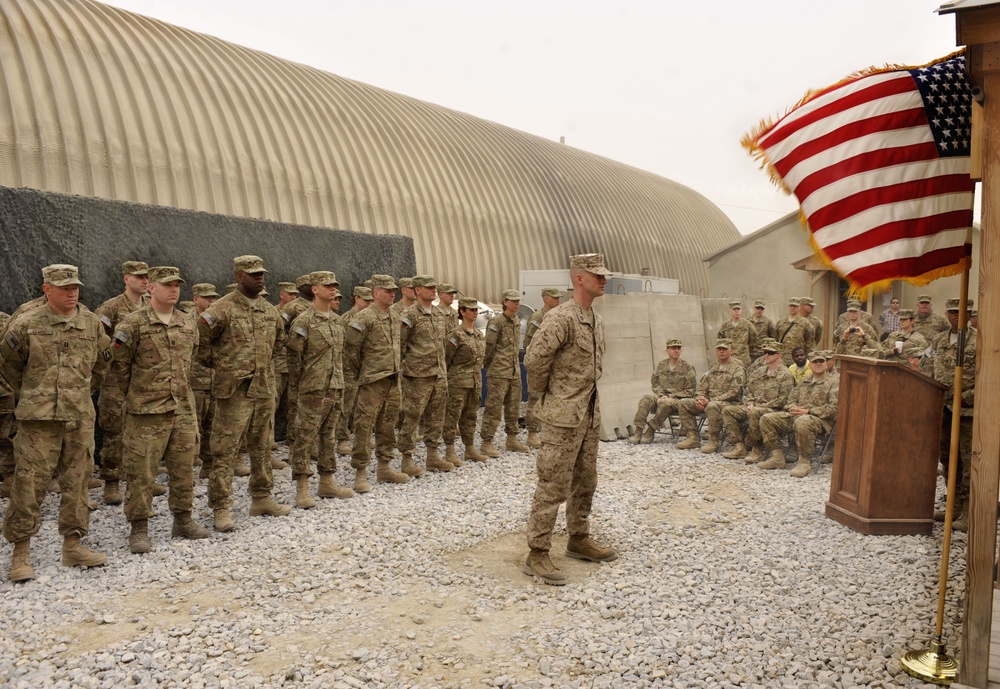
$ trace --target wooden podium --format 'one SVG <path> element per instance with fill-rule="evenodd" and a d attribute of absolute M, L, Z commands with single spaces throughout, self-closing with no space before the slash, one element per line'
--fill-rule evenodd
<path fill-rule="evenodd" d="M 825 510 L 827 516 L 857 531 L 867 534 L 930 534 L 932 529 L 945 386 L 898 363 L 854 356 L 837 356 L 840 370 L 838 413 L 830 494 Z"/>

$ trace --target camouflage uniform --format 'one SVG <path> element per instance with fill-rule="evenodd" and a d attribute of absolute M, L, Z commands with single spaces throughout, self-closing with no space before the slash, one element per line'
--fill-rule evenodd
<path fill-rule="evenodd" d="M 508 436 L 516 435 L 519 431 L 518 422 L 522 392 L 519 361 L 520 321 L 499 312 L 487 325 L 485 339 L 486 346 L 484 363 L 487 373 L 487 392 L 482 422 L 481 435 L 483 442 L 492 442 L 499 424 L 501 413 L 504 417 L 505 430 Z"/>
<path fill-rule="evenodd" d="M 967 510 L 971 477 L 973 409 L 975 398 L 975 377 L 977 331 L 969 328 L 966 336 L 965 351 L 962 363 L 962 384 L 959 435 L 958 459 L 955 505 L 956 519 Z M 933 360 L 933 379 L 947 386 L 941 438 L 941 462 L 947 469 L 950 459 L 950 448 L 951 428 L 954 412 L 954 379 L 958 353 L 957 334 L 953 342 L 949 324 L 949 330 L 938 335 L 931 345 L 934 352 Z"/>
<path fill-rule="evenodd" d="M 919 333 L 911 329 L 910 333 L 905 333 L 900 329 L 889 334 L 885 340 L 885 346 L 883 350 L 883 355 L 886 360 L 900 361 L 905 364 L 907 363 L 901 352 L 895 351 L 895 342 L 904 342 L 902 350 L 909 346 L 914 346 L 918 347 L 923 351 L 928 349 L 929 345 L 926 339 Z"/>
<path fill-rule="evenodd" d="M 812 326 L 805 317 L 798 316 L 793 319 L 787 316 L 778 321 L 775 327 L 775 338 L 782 346 L 783 360 L 786 366 L 793 363 L 791 355 L 792 350 L 800 346 L 804 348 L 807 354 L 813 349 L 814 335 Z"/>
<path fill-rule="evenodd" d="M 710 367 L 697 386 L 696 396 L 703 396 L 710 400 L 703 412 L 698 409 L 696 397 L 680 400 L 678 404 L 678 411 L 683 431 L 688 438 L 697 438 L 697 428 L 694 416 L 702 412 L 706 415 L 710 439 L 718 439 L 722 429 L 722 409 L 740 400 L 745 382 L 745 369 L 739 361 L 731 360 L 727 365 L 716 363 Z"/>
<path fill-rule="evenodd" d="M 194 409 L 195 417 L 199 427 L 197 455 L 202 463 L 201 473 L 203 478 L 207 477 L 212 469 L 213 463 L 210 441 L 215 412 L 215 402 L 212 392 L 213 370 L 204 366 L 194 358 L 191 367 L 190 381 L 194 397 Z M 198 316 L 194 315 L 192 319 L 194 326 L 198 328 Z"/>
<path fill-rule="evenodd" d="M 755 360 L 761 356 L 760 342 L 765 339 L 775 337 L 774 324 L 768 317 L 762 316 L 759 318 L 754 315 L 745 320 L 756 330 L 757 338 L 756 337 L 757 344 L 756 348 L 751 348 L 751 358 Z"/>
<path fill-rule="evenodd" d="M 11 440 L 14 434 L 15 425 L 14 412 L 14 406 L 15 402 L 12 390 L 0 379 L 0 473 L 6 485 L 4 490 L 8 492 L 13 481 L 14 463 L 13 446 Z M 0 312 L 0 338 L 4 335 L 12 317 L 4 312 Z"/>
<path fill-rule="evenodd" d="M 760 419 L 760 430 L 765 446 L 770 450 L 780 450 L 782 436 L 794 430 L 800 461 L 808 462 L 814 450 L 816 437 L 821 433 L 830 431 L 836 419 L 839 388 L 839 381 L 836 376 L 826 375 L 820 380 L 815 376 L 805 379 L 791 391 L 783 411 L 767 414 Z M 795 406 L 807 408 L 809 412 L 803 415 L 794 416 L 787 411 Z"/>
<path fill-rule="evenodd" d="M 293 383 L 288 380 L 296 376 L 288 368 L 287 358 L 285 362 L 286 379 L 285 383 L 286 403 L 286 442 L 290 445 L 294 443 L 296 427 L 296 407 L 298 395 Z M 281 317 L 286 339 L 288 335 L 290 324 L 300 315 L 312 306 L 312 302 L 299 295 L 281 309 Z"/>
<path fill-rule="evenodd" d="M 823 325 L 821 320 L 813 314 L 811 313 L 805 317 L 813 328 L 812 339 L 812 344 L 814 348 L 818 348 L 822 346 Z"/>
<path fill-rule="evenodd" d="M 195 414 L 195 401 L 190 382 L 191 366 L 198 342 L 198 330 L 190 318 L 175 308 L 169 324 L 164 324 L 149 304 L 122 319 L 114 332 L 115 376 L 125 402 L 122 464 L 127 478 L 124 512 L 128 521 L 145 520 L 155 515 L 152 508 L 153 488 L 161 460 L 165 461 L 169 483 L 168 509 L 174 514 L 191 512 L 193 503 L 193 465 L 198 443 L 198 426 Z"/>
<path fill-rule="evenodd" d="M 660 361 L 651 377 L 652 394 L 647 394 L 640 399 L 634 421 L 634 435 L 642 434 L 649 416 L 653 413 L 653 418 L 649 423 L 649 429 L 654 432 L 660 428 L 669 416 L 678 412 L 680 400 L 694 397 L 697 385 L 697 378 L 694 366 L 680 358 L 675 366 L 668 357 Z"/>
<path fill-rule="evenodd" d="M 286 344 L 290 369 L 298 372 L 295 387 L 298 394 L 295 438 L 291 450 L 292 477 L 296 479 L 312 476 L 311 461 L 314 455 L 317 459 L 317 467 L 320 474 L 333 474 L 336 470 L 336 431 L 342 409 L 344 384 L 343 364 L 344 328 L 337 313 L 322 313 L 310 307 L 292 322 Z"/>
<path fill-rule="evenodd" d="M 913 330 L 921 334 L 929 343 L 933 343 L 939 334 L 946 332 L 950 332 L 951 328 L 950 324 L 946 318 L 932 311 L 924 317 L 919 312 L 915 312 L 913 323 Z"/>
<path fill-rule="evenodd" d="M 98 421 L 103 433 L 103 440 L 100 457 L 101 479 L 114 482 L 121 480 L 122 452 L 122 435 L 124 428 L 124 396 L 116 382 L 116 376 L 112 370 L 112 374 L 106 377 L 100 391 L 98 402 L 99 417 Z M 113 335 L 120 321 L 126 316 L 140 309 L 146 302 L 142 298 L 138 304 L 131 301 L 126 294 L 122 293 L 106 301 L 97 308 L 96 313 L 109 336 Z"/>
<path fill-rule="evenodd" d="M 864 349 L 874 350 L 881 355 L 881 347 L 876 334 L 870 325 L 859 320 L 857 326 L 861 331 L 851 333 L 845 342 L 842 336 L 846 329 L 841 330 L 841 334 L 837 337 L 835 353 L 839 355 L 848 355 L 861 356 Z"/>
<path fill-rule="evenodd" d="M 717 339 L 729 339 L 732 343 L 732 357 L 743 363 L 744 367 L 749 366 L 751 359 L 751 351 L 758 349 L 757 330 L 742 318 L 738 323 L 730 320 L 721 326 L 717 334 Z"/>
<path fill-rule="evenodd" d="M 869 326 L 875 334 L 876 342 L 881 334 L 881 324 L 872 315 L 865 311 L 859 309 L 860 313 L 860 322 Z M 835 342 L 839 342 L 844 329 L 849 325 L 849 320 L 846 312 L 841 314 L 835 324 L 834 335 Z M 916 319 L 914 322 L 914 328 L 916 331 Z"/>
<path fill-rule="evenodd" d="M 441 441 L 447 400 L 447 370 L 444 351 L 444 343 L 448 336 L 450 321 L 442 311 L 432 306 L 426 309 L 418 303 L 403 311 L 400 320 L 401 329 L 400 346 L 401 369 L 407 394 L 406 402 L 400 405 L 403 418 L 396 445 L 404 456 L 413 454 L 418 423 L 423 431 L 423 439 L 430 461 Z"/>
<path fill-rule="evenodd" d="M 399 415 L 400 403 L 399 375 L 400 369 L 400 321 L 391 309 L 385 313 L 373 305 L 361 312 L 346 329 L 344 358 L 346 374 L 357 381 L 358 391 L 355 407 L 355 435 L 352 453 L 352 466 L 357 470 L 366 470 L 372 454 L 369 447 L 372 430 L 376 436 L 375 451 L 377 462 L 388 462 L 393 458 L 395 445 L 395 426 Z"/>
<path fill-rule="evenodd" d="M 532 389 L 539 395 L 538 414 L 543 423 L 542 447 L 537 456 L 537 482 L 527 529 L 528 546 L 534 551 L 549 551 L 551 544 L 551 534 L 560 504 L 566 501 L 566 524 L 571 538 L 586 538 L 589 534 L 589 516 L 597 483 L 597 459 L 600 422 L 600 407 L 597 383 L 602 373 L 605 338 L 603 319 L 595 310 L 584 311 L 574 298 L 551 310 L 533 338 L 531 349 L 526 355 L 525 364 L 529 372 Z"/>
<path fill-rule="evenodd" d="M 784 406 L 790 393 L 795 386 L 795 378 L 782 364 L 774 371 L 769 371 L 766 367 L 753 369 L 746 386 L 746 392 L 742 404 L 725 406 L 722 413 L 724 424 L 731 442 L 742 443 L 747 447 L 761 447 L 762 441 L 759 424 L 762 417 L 768 413 L 781 410 Z M 744 421 L 748 423 L 745 435 L 741 429 L 741 425 Z"/>
<path fill-rule="evenodd" d="M 0 374 L 17 396 L 16 416 L 17 428 L 13 443 L 17 459 L 12 492 L 4 521 L 4 537 L 14 544 L 27 540 L 38 532 L 40 524 L 40 506 L 53 473 L 57 474 L 61 490 L 58 524 L 59 533 L 65 537 L 82 537 L 88 533 L 90 513 L 87 504 L 88 485 L 93 468 L 95 412 L 91 394 L 107 372 L 112 359 L 111 342 L 97 316 L 82 306 L 77 306 L 75 314 L 64 318 L 46 307 L 28 311 L 11 322 L 0 344 Z"/>
<path fill-rule="evenodd" d="M 269 497 L 273 488 L 270 451 L 273 435 L 272 422 L 275 399 L 273 356 L 284 344 L 284 331 L 278 309 L 259 296 L 253 304 L 238 290 L 224 296 L 211 305 L 200 317 L 198 359 L 201 364 L 214 369 L 213 394 L 217 402 L 210 443 L 214 462 L 209 484 L 208 499 L 213 510 L 228 510 L 232 504 L 231 496 L 233 473 L 242 438 L 246 433 L 251 461 L 249 492 L 253 498 Z"/>
<path fill-rule="evenodd" d="M 523 347 L 526 352 L 535 333 L 543 321 L 548 312 L 543 309 L 539 309 L 532 314 L 527 322 L 524 336 Z M 532 395 L 530 391 L 531 386 L 529 382 L 529 395 L 525 417 L 527 430 L 532 433 L 539 433 L 541 430 L 541 422 L 534 413 L 534 409 L 538 401 L 537 395 Z"/>
<path fill-rule="evenodd" d="M 482 384 L 481 368 L 485 355 L 485 338 L 476 328 L 469 332 L 462 324 L 450 333 L 445 346 L 445 357 L 448 370 L 448 400 L 443 431 L 443 442 L 450 446 L 454 441 L 458 430 L 466 447 L 472 446 L 474 442 L 478 411 L 480 405 Z"/>
<path fill-rule="evenodd" d="M 338 441 L 346 441 L 350 439 L 353 426 L 352 420 L 356 403 L 358 388 L 356 381 L 347 373 L 346 366 L 344 372 L 344 389 L 341 415 L 339 419 L 336 433 Z M 346 332 L 350 325 L 360 312 L 353 308 L 341 316 L 341 323 Z"/>

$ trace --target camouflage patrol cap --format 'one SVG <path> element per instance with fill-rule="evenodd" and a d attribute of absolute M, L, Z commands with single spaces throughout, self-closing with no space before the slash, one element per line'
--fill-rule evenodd
<path fill-rule="evenodd" d="M 417 275 L 412 278 L 412 287 L 436 287 L 437 283 L 436 279 L 430 275 Z"/>
<path fill-rule="evenodd" d="M 386 275 L 377 274 L 372 276 L 372 289 L 377 288 L 382 289 L 393 290 L 397 288 L 396 284 L 393 277 Z"/>
<path fill-rule="evenodd" d="M 339 286 L 339 282 L 337 281 L 335 273 L 328 271 L 315 271 L 310 274 L 310 285 L 321 285 L 328 286 L 330 285 Z"/>
<path fill-rule="evenodd" d="M 666 341 L 666 348 L 678 347 L 679 348 L 683 346 L 681 340 L 677 338 L 671 338 Z"/>
<path fill-rule="evenodd" d="M 457 294 L 459 290 L 449 283 L 442 283 L 438 285 L 438 290 L 439 294 Z"/>
<path fill-rule="evenodd" d="M 777 353 L 782 351 L 781 345 L 777 341 L 772 338 L 765 338 L 760 344 L 762 350 L 767 353 Z"/>
<path fill-rule="evenodd" d="M 503 292 L 502 299 L 504 300 L 517 301 L 521 301 L 522 297 L 520 291 L 513 289 L 508 289 Z"/>
<path fill-rule="evenodd" d="M 826 349 L 825 350 L 821 350 L 822 352 L 825 356 L 827 360 L 828 361 L 833 360 L 835 357 L 835 350 Z"/>
<path fill-rule="evenodd" d="M 731 308 L 742 308 L 742 302 L 738 300 L 728 302 L 728 306 Z"/>
<path fill-rule="evenodd" d="M 369 289 L 369 290 L 372 289 L 373 285 L 371 278 L 368 279 L 363 282 L 363 286 Z"/>
<path fill-rule="evenodd" d="M 800 304 L 805 305 L 815 306 L 816 304 L 815 300 L 810 297 L 802 297 L 800 300 Z"/>
<path fill-rule="evenodd" d="M 185 313 L 190 313 L 196 310 L 196 306 L 195 302 L 188 300 L 177 302 L 176 308 Z"/>
<path fill-rule="evenodd" d="M 266 273 L 262 258 L 254 255 L 242 255 L 234 258 L 234 270 L 247 273 Z"/>
<path fill-rule="evenodd" d="M 946 301 L 945 311 L 960 311 L 960 300 L 956 298 L 951 298 Z"/>
<path fill-rule="evenodd" d="M 855 299 L 851 299 L 847 300 L 847 307 L 856 306 L 860 308 L 862 304 L 860 300 Z"/>
<path fill-rule="evenodd" d="M 605 267 L 603 254 L 592 253 L 590 254 L 583 254 L 575 255 L 570 257 L 571 268 L 578 268 L 597 275 L 609 276 L 614 274 Z"/>
<path fill-rule="evenodd" d="M 164 284 L 174 282 L 184 283 L 185 282 L 181 277 L 178 267 L 168 266 L 156 266 L 148 269 L 148 277 L 150 282 Z"/>
<path fill-rule="evenodd" d="M 932 302 L 932 299 L 930 295 L 923 294 L 925 295 L 922 295 L 918 296 L 917 301 L 919 303 L 928 303 Z"/>
<path fill-rule="evenodd" d="M 809 361 L 825 361 L 828 359 L 827 352 L 823 350 L 817 350 L 810 353 L 808 357 Z"/>
<path fill-rule="evenodd" d="M 721 349 L 732 349 L 732 340 L 725 338 L 721 338 L 716 341 L 715 349 Z"/>
<path fill-rule="evenodd" d="M 800 304 L 800 299 L 796 298 L 789 298 L 788 301 L 788 305 L 791 306 L 799 306 Z"/>
<path fill-rule="evenodd" d="M 860 305 L 858 302 L 848 301 L 846 311 L 860 311 Z"/>
<path fill-rule="evenodd" d="M 550 287 L 541 289 L 541 296 L 544 297 L 557 298 L 561 298 L 564 292 L 558 288 Z"/>
<path fill-rule="evenodd" d="M 335 286 L 334 288 L 334 294 L 332 298 L 334 300 L 342 299 L 343 295 Z"/>
<path fill-rule="evenodd" d="M 58 287 L 63 287 L 71 285 L 84 285 L 79 279 L 79 274 L 78 267 L 70 264 L 51 264 L 42 269 L 43 283 Z"/>
<path fill-rule="evenodd" d="M 147 263 L 140 261 L 125 261 L 121 267 L 123 275 L 147 275 L 149 267 Z"/>
<path fill-rule="evenodd" d="M 265 298 L 271 296 L 267 289 L 266 288 L 262 289 L 258 296 L 260 297 L 264 297 Z"/>
<path fill-rule="evenodd" d="M 974 299 L 968 297 L 967 302 L 967 309 L 972 310 L 974 306 Z"/>
<path fill-rule="evenodd" d="M 208 283 L 196 283 L 191 288 L 194 296 L 199 297 L 218 297 L 220 296 L 216 290 L 215 285 Z"/>
<path fill-rule="evenodd" d="M 296 278 L 294 283 L 296 288 L 300 289 L 304 286 L 311 284 L 311 274 L 305 274 Z"/>
<path fill-rule="evenodd" d="M 227 293 L 231 293 L 235 291 L 237 287 L 237 283 L 231 283 L 226 286 L 226 289 Z"/>
<path fill-rule="evenodd" d="M 479 307 L 479 304 L 477 299 L 469 297 L 463 297 L 459 299 L 458 304 L 459 308 L 473 309 L 478 311 Z"/>
<path fill-rule="evenodd" d="M 766 304 L 765 300 L 761 298 L 758 298 L 754 300 L 754 307 L 757 308 L 765 308 Z"/>
<path fill-rule="evenodd" d="M 898 316 L 900 320 L 904 319 L 908 319 L 912 320 L 914 317 L 914 313 L 912 309 L 900 309 Z"/>
<path fill-rule="evenodd" d="M 294 282 L 279 282 L 279 290 L 289 294 L 297 294 L 298 290 Z"/>
<path fill-rule="evenodd" d="M 412 277 L 401 277 L 398 281 L 398 288 L 410 288 L 414 287 L 414 282 Z"/>
<path fill-rule="evenodd" d="M 353 295 L 354 297 L 358 297 L 364 300 L 369 301 L 373 300 L 373 296 L 370 287 L 361 286 L 357 286 L 354 288 Z"/>

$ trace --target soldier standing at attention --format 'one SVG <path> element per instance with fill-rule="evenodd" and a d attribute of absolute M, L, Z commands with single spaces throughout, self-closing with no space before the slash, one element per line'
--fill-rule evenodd
<path fill-rule="evenodd" d="M 345 366 L 344 376 L 345 380 L 344 396 L 342 410 L 337 429 L 337 454 L 346 455 L 351 454 L 350 433 L 353 428 L 352 420 L 357 396 L 357 383 L 348 373 Z M 372 304 L 373 298 L 371 287 L 355 286 L 354 291 L 353 307 L 341 316 L 341 322 L 346 330 L 360 312 Z"/>
<path fill-rule="evenodd" d="M 457 310 L 452 308 L 455 299 L 458 291 L 454 286 L 448 283 L 443 283 L 438 286 L 437 290 L 439 302 L 436 308 L 440 310 L 445 317 L 447 322 L 449 333 L 458 319 Z"/>
<path fill-rule="evenodd" d="M 275 380 L 276 384 L 275 417 L 277 419 L 279 410 L 284 410 L 287 420 L 287 398 L 288 368 L 286 358 L 286 353 L 283 349 L 274 359 Z M 283 316 L 283 308 L 296 299 L 299 293 L 293 282 L 279 282 L 279 301 L 277 307 Z M 277 466 L 280 462 L 272 457 L 273 462 L 272 469 L 285 468 Z M 277 437 L 272 444 L 272 450 L 276 449 Z M 286 328 L 286 341 L 288 334 L 287 323 Z M 271 423 L 275 428 L 277 424 Z M 286 425 L 286 438 L 287 436 L 287 423 Z"/>
<path fill-rule="evenodd" d="M 104 434 L 100 458 L 101 476 L 104 481 L 104 500 L 106 504 L 113 505 L 121 504 L 122 499 L 119 484 L 121 475 L 122 437 L 124 422 L 124 399 L 113 374 L 105 377 L 98 399 L 99 424 Z M 128 261 L 122 264 L 122 270 L 125 289 L 123 293 L 104 302 L 95 311 L 110 338 L 121 319 L 140 308 L 147 291 L 148 277 L 148 265 L 140 261 Z"/>
<path fill-rule="evenodd" d="M 742 320 L 742 305 L 740 301 L 729 301 L 730 320 L 722 324 L 717 335 L 717 339 L 727 339 L 732 343 L 733 357 L 743 364 L 744 368 L 749 367 L 751 359 L 750 352 L 758 349 L 756 328 L 752 327 L 748 322 Z"/>
<path fill-rule="evenodd" d="M 196 354 L 191 367 L 191 383 L 195 400 L 195 416 L 199 426 L 198 456 L 201 460 L 200 479 L 209 479 L 213 463 L 210 446 L 211 430 L 215 412 L 215 401 L 211 394 L 213 377 L 213 371 L 199 363 Z M 208 283 L 199 283 L 192 286 L 193 300 L 195 304 L 195 314 L 194 321 L 196 329 L 201 315 L 220 297 L 214 285 Z"/>
<path fill-rule="evenodd" d="M 344 383 L 343 364 L 344 326 L 332 306 L 338 293 L 335 273 L 327 271 L 317 271 L 311 274 L 313 305 L 293 321 L 286 344 L 291 371 L 297 376 L 297 432 L 291 450 L 292 472 L 297 485 L 296 505 L 306 510 L 317 504 L 310 494 L 309 483 L 312 457 L 317 455 L 317 467 L 320 475 L 318 495 L 325 498 L 351 498 L 354 491 L 335 485 L 333 478 L 336 468 L 336 429 L 342 409 Z"/>
<path fill-rule="evenodd" d="M 782 345 L 783 359 L 786 366 L 792 365 L 793 361 L 791 351 L 797 347 L 801 347 L 808 354 L 813 346 L 813 332 L 811 324 L 799 314 L 800 302 L 799 298 L 789 298 L 788 303 L 788 315 L 779 320 L 775 326 L 775 339 Z"/>
<path fill-rule="evenodd" d="M 152 549 L 148 534 L 148 519 L 154 516 L 152 487 L 157 475 L 161 459 L 165 460 L 169 481 L 169 508 L 174 517 L 171 536 L 192 539 L 208 538 L 208 531 L 192 519 L 194 478 L 193 467 L 197 449 L 198 430 L 194 396 L 190 382 L 191 364 L 197 350 L 198 334 L 196 323 L 175 308 L 183 281 L 177 267 L 157 266 L 149 269 L 149 303 L 121 320 L 113 336 L 117 382 L 124 396 L 126 413 L 123 437 L 123 466 L 127 479 L 124 512 L 131 526 L 128 542 L 131 553 L 147 553 Z"/>
<path fill-rule="evenodd" d="M 15 411 L 17 429 L 13 442 L 17 459 L 13 487 L 4 522 L 4 537 L 14 545 L 10 571 L 10 581 L 21 581 L 33 578 L 30 556 L 30 539 L 40 528 L 40 504 L 52 475 L 56 473 L 61 489 L 58 529 L 63 538 L 62 564 L 66 566 L 104 566 L 107 555 L 83 547 L 80 539 L 88 534 L 90 514 L 87 503 L 87 489 L 93 466 L 95 412 L 91 394 L 107 371 L 112 359 L 111 343 L 97 315 L 78 304 L 81 283 L 76 266 L 55 263 L 42 269 L 43 290 L 48 303 L 12 321 L 0 343 L 0 375 L 18 399 Z"/>
<path fill-rule="evenodd" d="M 413 279 L 412 277 L 401 277 L 398 282 L 398 288 L 400 292 L 400 300 L 392 304 L 390 310 L 395 316 L 399 316 L 403 311 L 413 305 L 416 300 Z"/>
<path fill-rule="evenodd" d="M 681 359 L 682 343 L 677 338 L 666 340 L 666 350 L 667 357 L 659 362 L 651 377 L 652 394 L 647 394 L 640 399 L 634 421 L 634 429 L 630 441 L 634 443 L 652 443 L 656 432 L 670 415 L 678 412 L 681 400 L 694 397 L 697 385 L 696 371 L 693 365 Z M 650 414 L 654 414 L 652 420 L 646 423 Z"/>
<path fill-rule="evenodd" d="M 914 330 L 922 335 L 929 343 L 933 344 L 938 335 L 951 330 L 951 326 L 946 318 L 932 311 L 932 298 L 928 295 L 920 295 L 918 298 L 918 306 L 916 316 L 913 323 Z"/>
<path fill-rule="evenodd" d="M 396 443 L 395 429 L 400 407 L 400 323 L 398 317 L 391 312 L 396 286 L 393 278 L 387 275 L 374 275 L 372 279 L 373 305 L 359 313 L 346 329 L 344 361 L 347 375 L 357 381 L 358 391 L 355 412 L 355 434 L 352 455 L 352 465 L 356 472 L 354 490 L 360 494 L 372 490 L 367 478 L 367 469 L 371 456 L 369 445 L 373 429 L 376 437 L 375 451 L 377 462 L 376 478 L 379 482 L 406 483 L 411 479 L 407 474 L 394 470 L 391 466 Z"/>
<path fill-rule="evenodd" d="M 510 288 L 503 293 L 503 311 L 491 319 L 486 328 L 486 347 L 484 365 L 487 372 L 487 392 L 481 427 L 482 453 L 489 457 L 499 457 L 501 453 L 493 444 L 493 439 L 503 414 L 507 438 L 505 449 L 518 452 L 527 452 L 531 449 L 517 440 L 518 420 L 522 393 L 519 358 L 520 334 L 520 322 L 516 315 L 520 305 L 521 296 L 519 291 Z"/>
<path fill-rule="evenodd" d="M 677 444 L 678 449 L 700 448 L 701 452 L 706 454 L 715 452 L 719 449 L 721 432 L 723 427 L 722 414 L 724 407 L 737 403 L 742 393 L 745 380 L 745 370 L 740 362 L 733 360 L 731 343 L 727 340 L 717 340 L 715 350 L 718 361 L 710 367 L 697 386 L 696 397 L 678 400 L 678 412 L 685 439 Z M 707 418 L 709 442 L 702 446 L 694 418 L 698 413 L 704 413 Z"/>
<path fill-rule="evenodd" d="M 233 259 L 238 289 L 219 300 L 200 316 L 198 361 L 214 369 L 213 393 L 217 405 L 211 440 L 214 463 L 209 484 L 208 499 L 214 514 L 214 528 L 222 533 L 234 529 L 235 524 L 230 514 L 233 472 L 242 437 L 246 434 L 251 463 L 249 490 L 251 497 L 250 516 L 268 515 L 283 516 L 291 512 L 289 507 L 278 503 L 272 498 L 273 480 L 270 457 L 275 386 L 272 362 L 275 352 L 284 345 L 284 331 L 277 308 L 258 297 L 263 288 L 265 271 L 261 257 L 245 255 Z"/>
<path fill-rule="evenodd" d="M 527 323 L 524 338 L 524 350 L 526 351 L 535 333 L 545 317 L 552 309 L 559 305 L 562 294 L 562 290 L 552 287 L 543 288 L 541 292 L 543 308 L 533 313 Z M 537 395 L 532 396 L 529 382 L 529 397 L 526 410 L 526 424 L 528 431 L 527 445 L 531 448 L 537 448 L 541 447 L 540 433 L 541 429 L 541 422 L 534 413 L 534 409 L 538 402 Z"/>
<path fill-rule="evenodd" d="M 748 320 L 757 332 L 757 338 L 758 346 L 756 350 L 751 349 L 751 358 L 755 360 L 759 358 L 762 354 L 759 343 L 768 338 L 774 338 L 774 324 L 764 313 L 766 306 L 766 302 L 761 298 L 754 299 L 754 312 Z"/>
<path fill-rule="evenodd" d="M 288 334 L 290 324 L 311 306 L 314 298 L 310 274 L 304 274 L 295 279 L 295 284 L 298 296 L 282 308 L 280 310 L 286 338 Z M 295 420 L 297 392 L 292 385 L 288 385 L 286 392 L 286 443 L 290 446 L 294 443 L 296 426 Z"/>
<path fill-rule="evenodd" d="M 478 411 L 480 405 L 482 384 L 481 369 L 485 354 L 485 338 L 474 325 L 479 313 L 478 300 L 470 298 L 462 298 L 459 302 L 460 325 L 451 332 L 445 347 L 445 357 L 448 370 L 448 399 L 442 436 L 447 449 L 446 461 L 453 462 L 453 455 L 457 458 L 453 445 L 456 435 L 456 430 L 460 432 L 465 448 L 465 460 L 485 462 L 488 458 L 477 450 L 474 443 Z"/>
<path fill-rule="evenodd" d="M 418 424 L 422 427 L 426 456 L 426 468 L 430 471 L 452 471 L 456 465 L 439 457 L 438 446 L 441 441 L 447 397 L 447 370 L 443 348 L 451 325 L 450 318 L 432 304 L 437 292 L 436 280 L 431 275 L 419 275 L 412 278 L 417 302 L 402 312 L 400 319 L 401 328 L 400 347 L 401 369 L 407 397 L 401 408 L 403 419 L 396 444 L 402 455 L 402 471 L 412 477 L 419 476 L 424 471 L 414 463 L 412 456 Z"/>
<path fill-rule="evenodd" d="M 816 301 L 810 297 L 802 297 L 800 300 L 800 315 L 808 320 L 813 329 L 812 338 L 812 346 L 819 349 L 822 345 L 823 325 L 819 318 L 813 315 Z"/>
<path fill-rule="evenodd" d="M 552 585 L 566 585 L 566 575 L 550 560 L 551 537 L 560 504 L 566 501 L 566 519 L 568 532 L 567 557 L 598 562 L 615 560 L 618 556 L 613 548 L 598 545 L 590 537 L 589 516 L 597 483 L 597 458 L 600 422 L 600 408 L 597 383 L 601 375 L 605 342 L 603 318 L 592 309 L 592 301 L 603 294 L 609 272 L 600 253 L 572 256 L 570 273 L 574 297 L 550 312 L 534 337 L 525 361 L 533 388 L 539 395 L 538 413 L 543 422 L 542 447 L 537 456 L 537 482 L 527 527 L 527 544 L 530 549 L 521 571 Z"/>

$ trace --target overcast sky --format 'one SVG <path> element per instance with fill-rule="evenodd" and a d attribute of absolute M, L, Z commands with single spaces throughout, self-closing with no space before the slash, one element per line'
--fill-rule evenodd
<path fill-rule="evenodd" d="M 924 64 L 955 50 L 955 16 L 934 13 L 944 0 L 718 0 L 714 2 L 511 0 L 488 2 L 448 0 L 284 0 L 111 0 L 110 4 L 379 87 L 459 110 L 552 140 L 564 136 L 569 145 L 659 174 L 691 187 L 715 202 L 745 235 L 798 208 L 794 199 L 776 190 L 739 145 L 740 136 L 763 117 L 779 115 L 811 89 L 826 87 L 856 70 L 885 63 Z"/>

